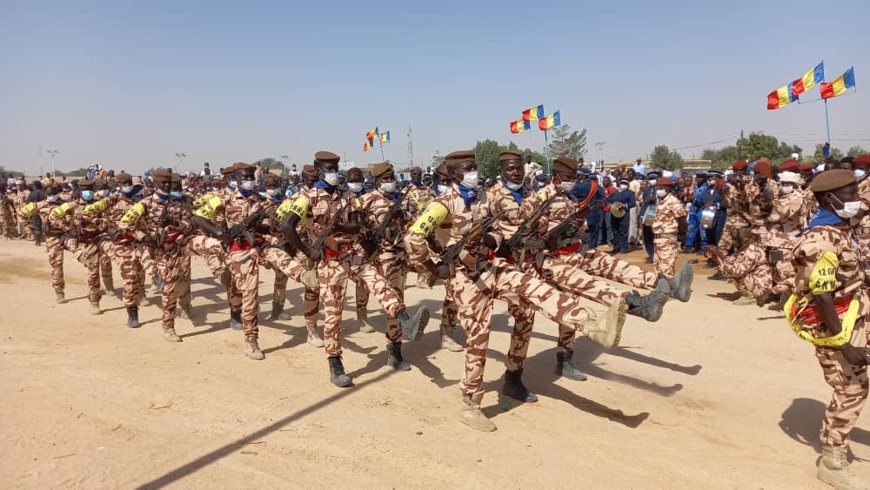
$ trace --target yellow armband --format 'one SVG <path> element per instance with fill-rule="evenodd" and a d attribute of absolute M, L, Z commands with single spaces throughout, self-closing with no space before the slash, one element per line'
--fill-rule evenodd
<path fill-rule="evenodd" d="M 220 197 L 212 195 L 208 196 L 204 196 L 200 199 L 203 201 L 195 213 L 195 215 L 208 220 L 214 219 L 218 209 L 224 204 Z"/>
<path fill-rule="evenodd" d="M 837 255 L 829 251 L 825 251 L 821 253 L 813 266 L 808 284 L 811 295 L 819 295 L 829 293 L 833 293 L 838 287 L 838 282 L 836 277 L 836 273 L 838 269 L 839 261 Z"/>
<path fill-rule="evenodd" d="M 538 193 L 538 197 L 541 202 L 546 202 L 548 198 L 547 198 L 546 194 L 543 191 Z"/>
<path fill-rule="evenodd" d="M 307 215 L 309 207 L 309 200 L 305 197 L 300 197 L 293 201 L 289 208 L 289 212 L 294 214 L 300 217 L 301 219 L 305 219 Z"/>
<path fill-rule="evenodd" d="M 436 202 L 427 208 L 425 212 L 417 219 L 411 228 L 411 232 L 423 237 L 427 237 L 436 228 L 448 217 L 449 212 L 445 206 Z"/>
<path fill-rule="evenodd" d="M 51 212 L 52 216 L 58 218 L 62 218 L 66 216 L 67 212 L 72 210 L 71 203 L 65 203 L 61 205 L 54 208 Z"/>
<path fill-rule="evenodd" d="M 36 209 L 36 203 L 31 202 L 25 205 L 18 211 L 18 215 L 23 218 L 27 219 L 31 217 L 33 213 Z"/>
<path fill-rule="evenodd" d="M 197 209 L 201 207 L 207 203 L 212 197 L 215 197 L 214 194 L 209 193 L 201 196 L 197 198 L 192 201 L 192 206 Z"/>
<path fill-rule="evenodd" d="M 109 202 L 105 199 L 101 200 L 86 206 L 83 211 L 87 214 L 95 214 L 104 212 L 108 207 Z"/>
<path fill-rule="evenodd" d="M 137 203 L 130 207 L 121 219 L 121 223 L 135 223 L 142 217 L 145 212 L 145 206 L 141 203 Z"/>
<path fill-rule="evenodd" d="M 798 320 L 799 317 L 810 304 L 810 296 L 801 299 L 792 294 L 786 302 L 783 309 L 786 319 L 793 330 L 798 337 L 817 346 L 830 347 L 840 347 L 850 342 L 860 309 L 860 304 L 858 300 L 853 298 L 850 302 L 847 310 L 843 315 L 841 322 L 841 329 L 839 333 L 833 336 L 820 338 L 815 337 L 801 326 Z"/>

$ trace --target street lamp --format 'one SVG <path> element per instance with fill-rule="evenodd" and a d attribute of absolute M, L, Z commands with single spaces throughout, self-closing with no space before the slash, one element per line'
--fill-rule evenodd
<path fill-rule="evenodd" d="M 595 142 L 594 144 L 597 148 L 601 156 L 601 161 L 602 167 L 603 169 L 604 159 L 604 155 L 603 148 L 606 142 L 602 141 L 598 141 L 600 142 Z"/>
<path fill-rule="evenodd" d="M 289 155 L 282 154 L 280 157 L 282 161 L 282 179 L 286 177 L 286 173 L 287 169 L 286 161 L 290 159 Z"/>
<path fill-rule="evenodd" d="M 185 153 L 181 153 L 177 152 L 176 154 L 175 152 L 175 156 L 179 158 L 180 165 L 179 170 L 179 174 L 183 174 L 183 159 L 187 156 Z"/>
<path fill-rule="evenodd" d="M 55 157 L 59 152 L 58 150 L 54 149 L 47 150 L 47 152 L 51 155 L 52 161 L 52 179 L 56 179 L 55 162 Z"/>

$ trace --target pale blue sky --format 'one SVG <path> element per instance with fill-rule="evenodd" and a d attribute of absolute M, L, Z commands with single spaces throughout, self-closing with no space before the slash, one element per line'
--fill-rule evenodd
<path fill-rule="evenodd" d="M 830 101 L 833 145 L 870 147 L 870 90 L 861 90 L 865 77 L 870 84 L 870 50 L 858 34 L 870 16 L 870 2 L 846 0 L 829 5 L 814 1 L 647 2 L 513 1 L 368 2 L 192 1 L 38 1 L 0 0 L 0 165 L 32 172 L 51 167 L 48 154 L 39 159 L 38 148 L 59 150 L 58 169 L 78 168 L 92 162 L 138 172 L 152 166 L 177 164 L 175 152 L 186 152 L 186 167 L 199 167 L 204 160 L 217 166 L 287 153 L 294 162 L 309 162 L 317 149 L 330 149 L 360 164 L 380 160 L 379 153 L 362 153 L 365 131 L 376 125 L 391 132 L 392 143 L 385 148 L 387 159 L 406 162 L 408 125 L 414 128 L 415 162 L 427 163 L 434 152 L 468 148 L 485 137 L 540 148 L 544 142 L 539 130 L 511 136 L 507 125 L 524 109 L 541 103 L 548 113 L 560 109 L 563 123 L 587 129 L 592 160 L 601 156 L 592 143 L 603 140 L 607 161 L 643 156 L 659 143 L 681 148 L 685 158 L 701 152 L 707 142 L 735 139 L 740 130 L 762 130 L 808 149 L 824 139 L 824 105 L 818 102 L 766 111 L 766 94 L 803 74 L 823 59 L 829 80 L 854 64 L 859 93 Z M 818 99 L 817 87 L 805 99 Z"/>

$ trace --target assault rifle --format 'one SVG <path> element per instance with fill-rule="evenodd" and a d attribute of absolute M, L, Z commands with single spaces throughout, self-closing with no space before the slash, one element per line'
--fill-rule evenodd
<path fill-rule="evenodd" d="M 331 215 L 320 234 L 317 237 L 312 244 L 310 248 L 314 250 L 321 250 L 323 247 L 328 236 L 333 233 L 338 223 L 340 217 L 350 203 L 351 199 L 349 197 L 335 214 Z"/>
<path fill-rule="evenodd" d="M 386 234 L 388 228 L 393 219 L 393 214 L 397 211 L 401 209 L 401 204 L 410 192 L 410 188 L 400 195 L 400 196 L 390 207 L 385 217 L 372 237 L 371 241 L 373 248 L 372 252 L 370 254 L 370 260 L 376 254 L 380 243 Z"/>
<path fill-rule="evenodd" d="M 558 225 L 549 231 L 547 235 L 548 240 L 559 240 L 568 236 L 573 236 L 576 234 L 577 230 L 574 224 L 575 221 L 584 217 L 593 211 L 603 206 L 605 201 L 606 200 L 601 200 L 594 203 L 581 207 L 576 210 Z"/>
<path fill-rule="evenodd" d="M 545 211 L 558 195 L 554 193 L 550 198 L 543 202 L 539 208 L 522 222 L 515 233 L 506 241 L 500 246 L 501 256 L 506 256 L 515 253 L 521 244 L 525 247 L 523 240 L 524 235 L 530 230 L 534 230 L 537 226 Z M 524 254 L 525 250 L 520 250 L 520 263 Z"/>
<path fill-rule="evenodd" d="M 460 259 L 460 254 L 468 244 L 474 243 L 487 233 L 505 213 L 504 208 L 496 214 L 474 225 L 468 232 L 463 235 L 461 239 L 446 249 L 441 259 L 441 264 L 450 264 L 454 263 Z"/>
<path fill-rule="evenodd" d="M 253 246 L 255 239 L 249 229 L 262 221 L 266 214 L 265 208 L 261 208 L 261 209 L 249 215 L 244 221 L 229 228 L 227 235 L 229 239 L 229 243 L 235 243 L 240 246 L 241 246 L 244 240 Z"/>

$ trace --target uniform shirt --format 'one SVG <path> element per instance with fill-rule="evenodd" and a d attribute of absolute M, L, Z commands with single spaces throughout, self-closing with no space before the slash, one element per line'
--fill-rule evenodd
<path fill-rule="evenodd" d="M 36 204 L 38 210 L 42 219 L 44 229 L 49 235 L 58 236 L 62 235 L 72 230 L 73 224 L 73 213 L 67 213 L 62 216 L 56 216 L 50 212 L 66 202 L 60 199 L 54 203 L 49 202 L 48 200 L 42 201 Z"/>
<path fill-rule="evenodd" d="M 692 200 L 691 202 L 694 210 L 699 210 L 704 204 L 705 195 L 708 193 L 709 187 L 705 182 L 700 185 L 695 185 L 692 190 Z"/>
<path fill-rule="evenodd" d="M 80 237 L 84 237 L 92 239 L 98 235 L 107 231 L 109 226 L 109 217 L 105 213 L 97 211 L 95 212 L 85 212 L 84 208 L 89 205 L 94 204 L 98 201 L 89 201 L 79 198 L 76 202 L 78 206 L 75 210 L 73 216 L 74 225 Z"/>
<path fill-rule="evenodd" d="M 412 182 L 409 188 L 409 193 L 406 199 L 409 203 L 409 211 L 410 209 L 412 219 L 416 219 L 428 206 L 436 196 L 434 191 L 428 186 L 421 184 L 416 184 Z"/>
<path fill-rule="evenodd" d="M 670 234 L 677 235 L 679 227 L 677 219 L 687 216 L 687 212 L 684 206 L 676 196 L 672 193 L 668 193 L 665 197 L 660 199 L 657 206 L 655 219 L 651 229 L 655 235 Z"/>
<path fill-rule="evenodd" d="M 870 245 L 870 178 L 864 178 L 859 184 L 858 190 L 861 203 L 861 209 L 864 215 L 856 228 L 855 233 L 864 245 Z M 804 200 L 804 207 L 805 213 L 809 208 L 806 197 Z M 810 197 L 813 203 L 816 203 L 810 192 Z"/>
<path fill-rule="evenodd" d="M 624 190 L 620 190 L 611 196 L 609 200 L 610 204 L 620 202 L 625 205 L 626 214 L 630 210 L 636 206 L 636 201 L 635 194 L 629 189 Z"/>
<path fill-rule="evenodd" d="M 135 205 L 131 207 L 118 224 L 119 228 L 131 233 L 137 240 L 141 240 L 147 236 L 155 236 L 159 233 L 177 238 L 181 236 L 188 236 L 192 234 L 192 219 L 193 215 L 192 208 L 177 200 L 168 198 L 164 201 L 157 192 L 141 200 Z"/>
<path fill-rule="evenodd" d="M 804 197 L 802 193 L 796 190 L 788 194 L 780 195 L 774 202 L 773 208 L 768 218 L 772 229 L 776 229 L 788 234 L 792 234 L 802 229 L 804 221 L 803 211 L 804 205 Z"/>
<path fill-rule="evenodd" d="M 506 240 L 512 237 L 527 218 L 531 217 L 542 204 L 541 196 L 532 191 L 524 186 L 517 191 L 513 191 L 503 184 L 505 183 L 501 179 L 488 191 L 489 211 L 492 216 L 502 210 L 506 212 L 495 227 Z M 539 219 L 538 224 L 540 233 L 546 230 L 546 224 L 542 225 Z M 518 201 L 517 195 L 522 196 Z"/>
<path fill-rule="evenodd" d="M 552 199 L 551 203 L 548 207 L 541 220 L 540 224 L 543 230 L 549 232 L 569 218 L 571 214 L 577 210 L 577 203 L 557 185 L 551 182 L 540 191 L 540 198 L 542 202 Z M 578 220 L 573 225 L 579 230 L 584 230 L 585 220 Z M 595 193 L 601 192 L 600 187 Z"/>
<path fill-rule="evenodd" d="M 366 229 L 373 237 L 379 228 L 390 215 L 390 211 L 397 199 L 401 198 L 401 194 L 395 193 L 390 196 L 378 190 L 364 194 L 356 200 Z M 378 244 L 379 249 L 383 251 L 398 251 L 405 248 L 402 239 L 403 229 L 406 223 L 410 222 L 412 214 L 412 209 L 416 210 L 416 203 L 409 202 L 410 194 L 402 200 L 399 208 L 402 212 L 402 218 L 393 218 L 388 225 L 386 232 Z M 407 192 L 412 192 L 414 188 L 410 188 Z"/>
<path fill-rule="evenodd" d="M 640 212 L 640 216 L 644 216 L 651 205 L 655 205 L 657 201 L 656 186 L 652 185 L 648 185 L 646 189 L 643 190 L 642 196 Z"/>
<path fill-rule="evenodd" d="M 351 212 L 355 211 L 358 207 L 356 200 L 349 191 L 343 191 L 339 188 L 329 188 L 321 186 L 316 187 L 300 192 L 293 202 L 290 211 L 300 217 L 300 223 L 306 221 L 310 237 L 314 238 L 319 237 L 329 224 L 337 217 L 339 223 L 347 223 Z M 343 245 L 358 242 L 358 236 L 348 234 L 338 231 L 334 231 L 328 237 L 333 246 Z"/>

